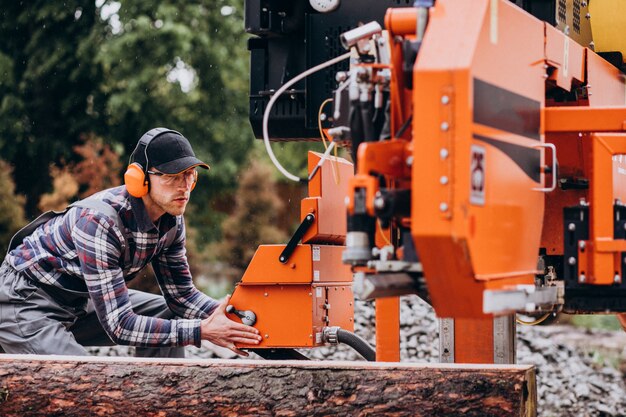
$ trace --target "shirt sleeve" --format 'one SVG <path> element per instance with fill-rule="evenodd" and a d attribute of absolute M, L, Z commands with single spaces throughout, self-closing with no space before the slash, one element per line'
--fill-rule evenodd
<path fill-rule="evenodd" d="M 162 250 L 152 263 L 153 268 L 159 285 L 169 307 L 177 316 L 189 319 L 206 318 L 216 309 L 219 303 L 196 288 L 193 283 L 187 259 L 185 246 L 186 238 L 184 223 L 181 217 L 177 217 L 178 226 L 176 236 L 172 244 Z"/>
<path fill-rule="evenodd" d="M 76 248 L 81 270 L 98 318 L 104 329 L 113 342 L 118 344 L 147 347 L 183 346 L 193 344 L 200 347 L 200 320 L 168 320 L 139 315 L 133 312 L 120 263 L 123 247 L 123 236 L 111 220 L 86 208 L 79 216 L 72 231 L 72 237 Z"/>

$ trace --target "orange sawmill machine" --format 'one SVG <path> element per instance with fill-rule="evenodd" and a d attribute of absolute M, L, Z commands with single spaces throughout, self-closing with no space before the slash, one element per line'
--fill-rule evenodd
<path fill-rule="evenodd" d="M 345 341 L 369 359 L 399 361 L 399 295 L 416 294 L 431 304 L 440 320 L 440 358 L 442 362 L 514 363 L 516 312 L 542 318 L 554 313 L 626 313 L 626 89 L 624 63 L 626 20 L 617 2 L 468 0 L 394 1 L 246 1 L 246 29 L 257 37 L 250 38 L 251 64 L 250 120 L 257 137 L 263 138 L 273 163 L 290 179 L 308 184 L 309 197 L 301 201 L 301 225 L 288 244 L 261 246 L 232 296 L 232 314 L 255 325 L 265 337 L 256 351 L 273 352 L 280 358 L 292 350 Z M 328 143 L 325 153 L 309 155 L 309 176 L 301 179 L 286 171 L 272 153 L 270 141 L 296 141 L 316 138 Z M 353 297 L 376 300 L 376 353 L 353 333 Z M 331 154 L 341 145 L 350 150 L 352 163 Z"/>

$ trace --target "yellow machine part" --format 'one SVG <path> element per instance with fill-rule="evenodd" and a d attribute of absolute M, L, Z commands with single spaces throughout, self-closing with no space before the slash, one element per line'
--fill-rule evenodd
<path fill-rule="evenodd" d="M 591 17 L 591 29 L 596 52 L 609 52 L 616 51 L 621 52 L 624 57 L 626 57 L 626 37 L 624 31 L 626 28 L 626 2 L 620 1 L 594 0 L 589 2 L 589 10 Z"/>

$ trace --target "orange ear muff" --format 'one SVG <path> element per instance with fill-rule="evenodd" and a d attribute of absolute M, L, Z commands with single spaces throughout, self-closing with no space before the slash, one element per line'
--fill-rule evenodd
<path fill-rule="evenodd" d="M 124 175 L 124 180 L 126 188 L 130 195 L 137 198 L 140 198 L 148 194 L 148 182 L 145 176 L 144 170 L 139 163 L 133 163 L 128 166 L 126 171 Z"/>

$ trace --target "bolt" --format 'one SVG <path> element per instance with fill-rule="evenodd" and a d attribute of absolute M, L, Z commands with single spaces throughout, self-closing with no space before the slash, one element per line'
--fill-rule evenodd
<path fill-rule="evenodd" d="M 621 279 L 619 275 L 617 273 L 614 277 L 614 283 L 620 283 Z"/>
<path fill-rule="evenodd" d="M 449 129 L 449 123 L 447 122 L 442 122 L 440 126 L 440 129 L 443 131 L 448 131 Z"/>
<path fill-rule="evenodd" d="M 442 202 L 439 207 L 441 212 L 445 212 L 448 211 L 448 204 L 444 202 Z"/>
<path fill-rule="evenodd" d="M 440 178 L 440 182 L 443 186 L 444 185 L 448 184 L 448 177 L 446 176 L 441 176 Z"/>
<path fill-rule="evenodd" d="M 585 17 L 586 19 L 590 19 L 591 17 L 590 13 L 586 13 Z"/>
<path fill-rule="evenodd" d="M 441 98 L 441 103 L 445 105 L 447 105 L 450 101 L 449 96 L 445 95 L 444 94 Z"/>
<path fill-rule="evenodd" d="M 413 163 L 413 158 L 414 157 L 411 156 L 407 157 L 406 162 L 407 166 L 411 167 Z"/>
<path fill-rule="evenodd" d="M 579 249 L 582 251 L 584 251 L 586 247 L 586 242 L 584 241 L 579 241 Z"/>
<path fill-rule="evenodd" d="M 575 265 L 576 263 L 576 258 L 574 257 L 570 257 L 568 260 L 569 265 Z"/>
<path fill-rule="evenodd" d="M 586 1 L 582 1 L 581 3 L 581 7 L 587 7 L 587 3 Z"/>
<path fill-rule="evenodd" d="M 584 274 L 580 274 L 579 277 L 579 282 L 582 283 L 586 282 L 586 278 Z"/>
<path fill-rule="evenodd" d="M 285 262 L 285 258 L 282 256 L 281 255 L 280 260 L 281 264 L 283 262 Z"/>
<path fill-rule="evenodd" d="M 347 206 L 349 206 L 350 202 L 350 197 L 346 196 L 344 200 L 344 204 Z"/>
<path fill-rule="evenodd" d="M 375 209 L 379 210 L 383 210 L 384 209 L 386 204 L 385 203 L 384 199 L 382 197 L 378 197 L 374 199 L 374 205 Z"/>
<path fill-rule="evenodd" d="M 441 150 L 440 148 L 440 157 L 443 161 L 444 160 L 449 156 L 449 152 L 446 148 L 442 148 Z"/>
<path fill-rule="evenodd" d="M 268 297 L 268 293 L 266 291 L 264 294 L 265 297 Z"/>
<path fill-rule="evenodd" d="M 569 223 L 568 226 L 568 230 L 571 231 L 575 231 L 576 229 L 576 225 L 573 223 Z"/>
<path fill-rule="evenodd" d="M 266 334 L 264 335 L 266 339 L 270 337 L 268 336 L 270 335 Z"/>

